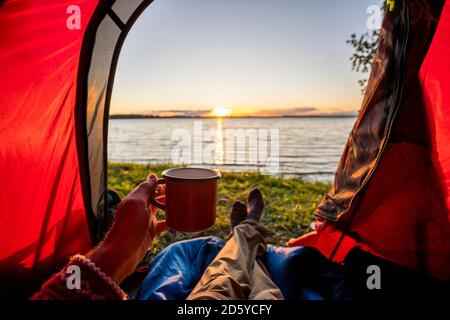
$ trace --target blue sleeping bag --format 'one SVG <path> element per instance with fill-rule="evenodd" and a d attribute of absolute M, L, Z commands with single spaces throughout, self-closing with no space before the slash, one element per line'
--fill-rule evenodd
<path fill-rule="evenodd" d="M 331 263 L 315 249 L 303 247 L 286 248 L 269 245 L 267 249 L 266 262 L 267 268 L 274 282 L 280 289 L 287 300 L 351 299 L 354 295 L 352 291 L 346 284 L 342 271 L 339 266 Z M 153 259 L 149 265 L 150 271 L 135 297 L 140 300 L 184 300 L 194 288 L 205 270 L 225 244 L 223 240 L 217 237 L 204 237 L 191 240 L 181 241 L 168 246 Z"/>

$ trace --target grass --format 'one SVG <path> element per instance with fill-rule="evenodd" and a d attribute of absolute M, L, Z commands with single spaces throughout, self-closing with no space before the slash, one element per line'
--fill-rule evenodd
<path fill-rule="evenodd" d="M 309 182 L 299 178 L 281 178 L 262 175 L 255 173 L 232 173 L 222 172 L 223 177 L 218 183 L 218 196 L 217 219 L 215 225 L 207 230 L 199 233 L 191 233 L 167 232 L 155 240 L 149 252 L 151 256 L 156 254 L 168 245 L 176 241 L 200 236 L 213 235 L 226 238 L 229 232 L 229 225 L 228 214 L 233 202 L 237 200 L 245 201 L 248 194 L 252 188 L 258 187 L 264 195 L 266 207 L 262 221 L 269 231 L 268 243 L 276 245 L 285 245 L 290 238 L 296 237 L 308 231 L 313 218 L 313 212 L 316 206 L 330 188 L 330 184 L 318 182 Z M 110 163 L 108 169 L 108 187 L 118 192 L 122 199 L 137 185 L 144 180 L 151 171 L 160 176 L 161 172 L 171 166 L 165 165 L 148 165 L 125 163 Z"/>

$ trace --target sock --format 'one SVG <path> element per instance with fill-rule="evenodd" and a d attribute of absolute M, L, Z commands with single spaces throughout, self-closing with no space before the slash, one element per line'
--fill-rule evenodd
<path fill-rule="evenodd" d="M 248 197 L 247 212 L 247 218 L 249 219 L 253 219 L 258 221 L 260 220 L 263 213 L 264 205 L 264 201 L 262 195 L 262 194 L 259 189 L 253 189 L 250 193 Z"/>
<path fill-rule="evenodd" d="M 243 202 L 239 201 L 235 201 L 237 202 L 234 202 L 230 213 L 230 222 L 231 228 L 233 228 L 242 222 L 246 218 L 247 214 L 247 210 L 246 206 Z"/>

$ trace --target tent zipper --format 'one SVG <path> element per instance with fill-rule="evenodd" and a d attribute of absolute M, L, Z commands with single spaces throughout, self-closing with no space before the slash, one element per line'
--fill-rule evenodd
<path fill-rule="evenodd" d="M 339 217 L 349 212 L 353 208 L 354 200 L 361 192 L 364 189 L 376 170 L 379 164 L 388 142 L 391 134 L 392 128 L 398 113 L 404 92 L 404 87 L 406 80 L 406 67 L 407 59 L 406 54 L 410 31 L 410 17 L 409 12 L 410 4 L 410 0 L 405 0 L 405 6 L 401 12 L 402 22 L 404 29 L 401 35 L 401 44 L 396 50 L 395 54 L 399 62 L 396 67 L 397 73 L 399 76 L 397 88 L 394 98 L 395 104 L 393 113 L 387 128 L 387 132 L 384 138 L 374 166 L 368 174 L 360 187 L 350 201 L 348 208 L 341 213 Z M 351 226 L 353 219 L 356 215 L 356 210 L 352 212 L 352 213 L 347 223 L 345 228 L 335 246 L 329 258 L 331 260 L 333 259 L 337 251 L 345 236 L 348 232 Z"/>

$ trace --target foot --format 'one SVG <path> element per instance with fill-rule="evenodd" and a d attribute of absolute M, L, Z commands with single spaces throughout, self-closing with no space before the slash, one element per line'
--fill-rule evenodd
<path fill-rule="evenodd" d="M 248 197 L 247 212 L 247 219 L 251 219 L 255 220 L 260 221 L 261 217 L 263 213 L 264 205 L 263 197 L 261 191 L 258 189 L 253 189 L 250 193 Z"/>
<path fill-rule="evenodd" d="M 232 229 L 243 221 L 244 221 L 247 215 L 247 208 L 246 206 L 243 202 L 239 201 L 235 201 L 233 205 L 230 214 L 230 221 L 231 227 Z"/>

